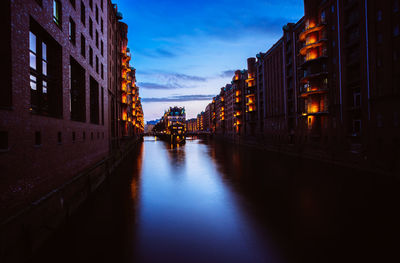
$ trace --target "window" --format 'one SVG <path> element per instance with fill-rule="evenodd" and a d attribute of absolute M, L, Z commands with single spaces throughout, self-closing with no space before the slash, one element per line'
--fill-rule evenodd
<path fill-rule="evenodd" d="M 103 0 L 100 0 L 100 5 L 102 11 L 103 9 Z"/>
<path fill-rule="evenodd" d="M 378 10 L 377 13 L 377 21 L 379 21 L 377 22 L 382 21 L 382 10 Z"/>
<path fill-rule="evenodd" d="M 104 89 L 102 86 L 101 91 L 101 124 L 104 125 Z M 104 137 L 104 132 L 103 134 L 103 139 Z"/>
<path fill-rule="evenodd" d="M 36 1 L 38 5 L 42 6 L 42 0 L 34 0 Z"/>
<path fill-rule="evenodd" d="M 99 73 L 99 59 L 97 55 L 96 58 L 96 68 L 95 66 L 96 70 L 96 73 L 100 74 Z"/>
<path fill-rule="evenodd" d="M 399 36 L 400 32 L 399 28 L 399 24 L 398 24 L 394 26 L 393 31 L 393 36 L 395 37 Z"/>
<path fill-rule="evenodd" d="M 89 5 L 90 9 L 94 10 L 93 9 L 93 0 L 89 0 Z"/>
<path fill-rule="evenodd" d="M 104 56 L 104 44 L 102 40 L 100 43 L 101 53 L 101 55 Z"/>
<path fill-rule="evenodd" d="M 382 114 L 378 113 L 377 116 L 377 126 L 378 128 L 382 128 L 383 126 L 383 118 Z"/>
<path fill-rule="evenodd" d="M 84 130 L 83 135 L 83 139 L 85 142 L 86 138 L 86 132 Z"/>
<path fill-rule="evenodd" d="M 62 83 L 60 80 L 62 77 L 61 52 L 61 48 L 58 43 L 54 40 L 31 18 L 29 37 L 30 69 L 30 78 L 31 106 L 30 111 L 38 114 L 56 117 L 62 117 Z"/>
<path fill-rule="evenodd" d="M 353 135 L 359 135 L 361 132 L 361 120 L 357 119 L 355 120 L 353 120 Z"/>
<path fill-rule="evenodd" d="M 86 13 L 85 6 L 82 0 L 81 2 L 81 21 L 83 25 L 86 25 Z"/>
<path fill-rule="evenodd" d="M 353 96 L 353 107 L 355 108 L 359 108 L 361 105 L 361 96 L 360 91 L 354 91 Z"/>
<path fill-rule="evenodd" d="M 57 140 L 58 144 L 61 144 L 62 142 L 62 134 L 63 133 L 59 132 L 57 134 Z"/>
<path fill-rule="evenodd" d="M 92 77 L 90 77 L 90 122 L 94 124 L 99 124 L 99 85 L 97 81 Z"/>
<path fill-rule="evenodd" d="M 377 39 L 378 44 L 382 44 L 383 40 L 383 36 L 380 32 L 379 34 L 378 32 Z"/>
<path fill-rule="evenodd" d="M 93 51 L 92 47 L 89 46 L 89 63 L 93 68 Z"/>
<path fill-rule="evenodd" d="M 35 134 L 35 146 L 41 146 L 42 142 L 41 137 L 41 133 L 40 131 L 36 131 Z"/>
<path fill-rule="evenodd" d="M 86 120 L 86 96 L 85 92 L 86 88 L 85 84 L 85 70 L 74 58 L 70 57 L 70 114 L 71 120 L 83 122 L 87 121 Z"/>
<path fill-rule="evenodd" d="M 86 55 L 86 40 L 83 34 L 81 34 L 81 54 L 85 59 Z"/>
<path fill-rule="evenodd" d="M 99 24 L 99 10 L 97 5 L 96 4 L 95 15 L 97 24 L 98 22 Z"/>
<path fill-rule="evenodd" d="M 62 15 L 61 10 L 62 12 L 61 4 L 59 0 L 53 0 L 53 21 L 60 27 L 61 27 L 62 19 Z"/>
<path fill-rule="evenodd" d="M 89 34 L 92 38 L 93 40 L 93 23 L 91 18 L 89 16 Z"/>
<path fill-rule="evenodd" d="M 8 145 L 8 132 L 4 131 L 0 131 L 0 150 L 8 150 L 9 146 Z"/>
<path fill-rule="evenodd" d="M 396 13 L 399 11 L 399 0 L 395 0 L 393 3 L 393 12 Z"/>
<path fill-rule="evenodd" d="M 76 27 L 75 22 L 71 19 L 73 18 L 70 18 L 69 25 L 69 38 L 70 42 L 74 45 L 76 44 Z"/>
<path fill-rule="evenodd" d="M 326 16 L 325 11 L 322 11 L 320 15 L 320 21 L 321 23 L 325 23 L 326 21 Z"/>
<path fill-rule="evenodd" d="M 75 9 L 76 6 L 76 1 L 74 0 L 69 0 L 71 4 Z"/>
<path fill-rule="evenodd" d="M 100 23 L 101 28 L 101 32 L 104 33 L 104 22 L 102 17 L 101 19 L 101 25 Z"/>
<path fill-rule="evenodd" d="M 99 48 L 99 34 L 97 30 L 96 29 L 95 39 L 95 43 L 97 48 Z"/>
<path fill-rule="evenodd" d="M 104 79 L 104 66 L 105 65 L 101 64 L 101 78 Z"/>
<path fill-rule="evenodd" d="M 72 142 L 75 142 L 76 140 L 76 133 L 74 132 L 72 132 Z"/>

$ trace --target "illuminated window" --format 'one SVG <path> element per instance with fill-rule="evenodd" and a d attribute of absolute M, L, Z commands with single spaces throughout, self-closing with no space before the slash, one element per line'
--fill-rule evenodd
<path fill-rule="evenodd" d="M 326 21 L 326 16 L 325 11 L 322 11 L 320 15 L 320 21 L 321 23 L 325 23 Z"/>
<path fill-rule="evenodd" d="M 75 22 L 71 19 L 73 18 L 70 18 L 69 23 L 69 39 L 72 44 L 75 45 L 76 41 L 76 27 Z"/>
<path fill-rule="evenodd" d="M 50 115 L 58 118 L 62 112 L 62 94 L 60 91 L 62 88 L 61 82 L 57 81 L 61 76 L 61 49 L 57 43 L 51 39 L 51 37 L 45 33 L 44 29 L 31 18 L 29 37 L 29 52 L 30 56 L 29 60 L 30 68 L 30 75 L 31 107 L 31 112 L 46 115 Z M 51 86 L 48 84 L 51 80 Z"/>
<path fill-rule="evenodd" d="M 61 4 L 59 0 L 53 0 L 53 21 L 60 27 L 61 27 L 62 19 L 62 12 Z"/>

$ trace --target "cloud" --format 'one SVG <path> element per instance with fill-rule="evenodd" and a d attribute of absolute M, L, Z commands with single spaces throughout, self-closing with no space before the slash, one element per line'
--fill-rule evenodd
<path fill-rule="evenodd" d="M 181 95 L 177 96 L 164 97 L 156 98 L 142 98 L 142 102 L 174 102 L 193 101 L 199 101 L 210 100 L 216 95 Z"/>
<path fill-rule="evenodd" d="M 171 90 L 175 89 L 186 88 L 176 83 L 170 84 L 162 84 L 147 82 L 141 82 L 137 84 L 140 88 L 147 89 L 165 90 Z"/>
<path fill-rule="evenodd" d="M 177 54 L 169 50 L 161 48 L 157 48 L 159 49 L 152 50 L 146 49 L 141 51 L 139 55 L 143 55 L 147 57 L 156 58 L 173 58 L 178 56 Z"/>
<path fill-rule="evenodd" d="M 220 75 L 220 77 L 233 77 L 235 73 L 235 70 L 225 70 L 227 71 L 223 71 Z"/>

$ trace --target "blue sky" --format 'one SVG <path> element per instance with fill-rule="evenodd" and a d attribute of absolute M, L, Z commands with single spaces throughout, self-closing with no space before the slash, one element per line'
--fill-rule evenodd
<path fill-rule="evenodd" d="M 169 106 L 185 106 L 189 118 L 194 117 L 203 110 L 213 96 L 219 93 L 220 88 L 231 81 L 234 70 L 246 68 L 246 59 L 255 55 L 260 51 L 265 52 L 282 36 L 282 26 L 289 22 L 295 22 L 303 16 L 303 0 L 204 0 L 200 1 L 196 0 L 114 0 L 123 16 L 123 22 L 128 23 L 128 45 L 131 49 L 132 57 L 131 63 L 137 70 L 137 79 L 144 107 L 145 120 L 152 120 L 160 117 Z"/>

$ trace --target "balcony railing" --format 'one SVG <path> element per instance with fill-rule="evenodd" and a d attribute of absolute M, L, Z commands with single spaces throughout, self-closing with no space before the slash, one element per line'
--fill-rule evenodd
<path fill-rule="evenodd" d="M 305 41 L 306 37 L 308 34 L 322 30 L 326 25 L 326 23 L 321 23 L 313 27 L 307 28 L 302 32 L 301 33 L 299 37 L 300 42 L 301 41 Z"/>
<path fill-rule="evenodd" d="M 302 88 L 300 89 L 301 97 L 304 98 L 310 95 L 319 94 L 323 94 L 328 92 L 327 86 L 322 86 L 324 87 L 314 87 Z"/>

